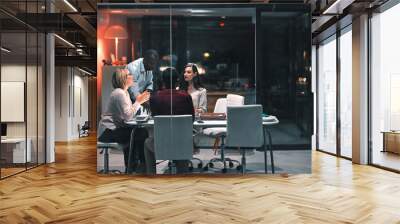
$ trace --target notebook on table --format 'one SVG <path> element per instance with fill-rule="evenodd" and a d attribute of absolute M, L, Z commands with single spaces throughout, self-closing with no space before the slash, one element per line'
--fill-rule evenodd
<path fill-rule="evenodd" d="M 225 120 L 226 118 L 226 114 L 224 113 L 201 113 L 200 115 L 200 119 L 203 120 Z"/>

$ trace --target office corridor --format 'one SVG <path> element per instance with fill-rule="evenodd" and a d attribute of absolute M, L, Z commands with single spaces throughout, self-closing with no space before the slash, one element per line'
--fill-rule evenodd
<path fill-rule="evenodd" d="M 0 181 L 0 223 L 211 223 L 336 223 L 340 222 L 353 223 L 398 223 L 400 219 L 400 200 L 400 180 L 397 174 L 367 166 L 352 165 L 351 162 L 318 152 L 313 152 L 313 173 L 309 175 L 257 175 L 241 177 L 214 176 L 170 177 L 139 177 L 119 175 L 104 176 L 96 174 L 96 140 L 93 136 L 77 141 L 57 144 L 56 153 L 56 164 L 45 165 L 21 174 Z"/>

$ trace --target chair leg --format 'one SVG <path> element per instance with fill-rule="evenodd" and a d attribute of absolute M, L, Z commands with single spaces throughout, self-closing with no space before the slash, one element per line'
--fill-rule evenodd
<path fill-rule="evenodd" d="M 217 154 L 218 146 L 218 145 L 220 141 L 220 137 L 216 137 L 215 141 L 214 142 L 213 148 L 214 154 L 215 156 Z"/>
<path fill-rule="evenodd" d="M 269 146 L 271 161 L 272 172 L 274 175 L 275 171 L 274 165 L 273 152 L 272 143 L 272 139 L 271 135 L 269 131 L 267 131 L 269 139 Z"/>
<path fill-rule="evenodd" d="M 109 153 L 108 148 L 104 148 L 104 156 L 103 154 L 104 160 L 104 173 L 107 174 L 109 173 Z"/>
<path fill-rule="evenodd" d="M 242 157 L 242 174 L 245 174 L 246 166 L 245 150 L 244 148 L 243 148 L 241 149 Z"/>
<path fill-rule="evenodd" d="M 267 150 L 265 144 L 264 147 L 264 156 L 265 170 L 266 175 L 268 173 L 267 166 Z"/>
<path fill-rule="evenodd" d="M 224 152 L 225 147 L 224 140 L 224 136 L 221 136 L 221 158 L 223 165 L 222 173 L 223 171 L 223 173 L 227 172 L 226 163 Z"/>

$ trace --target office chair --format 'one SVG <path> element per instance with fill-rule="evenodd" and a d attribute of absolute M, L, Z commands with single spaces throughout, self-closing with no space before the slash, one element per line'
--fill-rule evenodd
<path fill-rule="evenodd" d="M 187 160 L 189 165 L 191 163 L 190 161 L 193 157 L 193 124 L 192 115 L 169 115 L 165 116 L 154 116 L 154 151 L 156 160 L 169 160 L 168 166 L 170 174 L 175 173 L 176 166 L 174 161 L 179 160 Z"/>
<path fill-rule="evenodd" d="M 227 127 L 226 142 L 226 146 L 239 148 L 242 156 L 240 169 L 244 175 L 246 169 L 246 150 L 253 150 L 259 148 L 263 148 L 265 145 L 265 138 L 263 130 L 262 111 L 262 105 L 244 105 L 242 106 L 233 106 L 227 108 Z M 223 147 L 221 144 L 221 148 L 225 147 L 225 144 Z"/>
<path fill-rule="evenodd" d="M 219 98 L 216 103 L 214 110 L 214 113 L 227 113 L 227 107 L 232 106 L 237 106 L 244 105 L 244 97 L 239 95 L 233 94 L 228 94 L 226 98 Z M 215 138 L 213 149 L 215 155 L 218 148 L 219 143 L 221 142 L 221 146 L 225 144 L 226 128 L 222 127 L 223 128 L 207 128 L 203 130 L 203 134 L 207 136 Z M 227 172 L 226 166 L 225 162 L 228 162 L 229 168 L 234 168 L 234 163 L 238 163 L 238 169 L 240 169 L 240 162 L 229 158 L 225 158 L 225 149 L 221 148 L 221 158 L 213 158 L 208 162 L 208 167 L 213 168 L 214 166 L 214 162 L 224 162 L 224 167 L 221 172 Z"/>

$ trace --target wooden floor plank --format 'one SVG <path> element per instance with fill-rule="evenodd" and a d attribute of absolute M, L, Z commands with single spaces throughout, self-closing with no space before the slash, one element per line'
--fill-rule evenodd
<path fill-rule="evenodd" d="M 139 177 L 119 175 L 105 176 L 96 174 L 96 140 L 92 137 L 73 142 L 57 144 L 56 149 L 57 163 L 40 167 L 0 181 L 0 223 L 386 223 L 400 223 L 400 175 L 368 166 L 355 165 L 348 161 L 318 152 L 313 152 L 313 173 L 298 175 L 267 175 L 216 177 L 199 176 L 179 177 Z"/>

